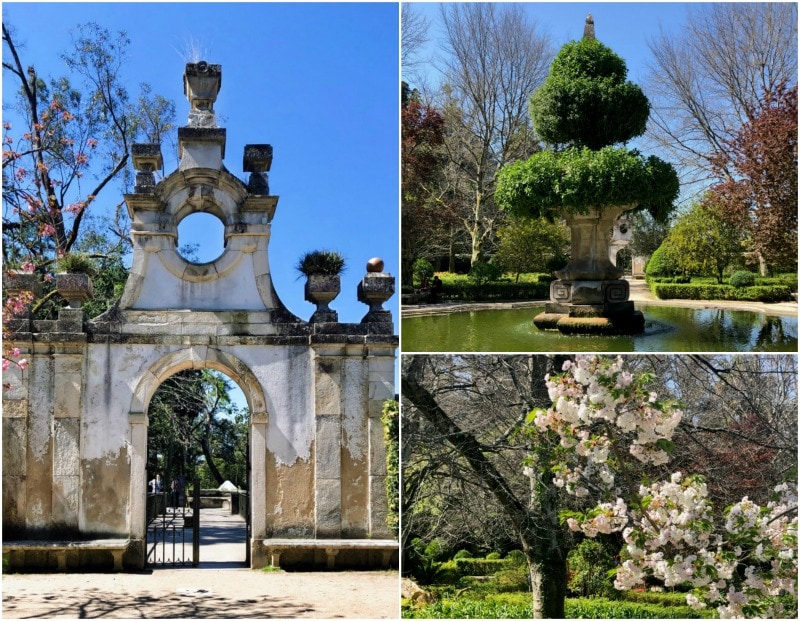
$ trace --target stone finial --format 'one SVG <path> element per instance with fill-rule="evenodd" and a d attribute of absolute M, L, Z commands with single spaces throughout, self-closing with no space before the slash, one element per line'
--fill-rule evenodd
<path fill-rule="evenodd" d="M 189 101 L 191 106 L 188 123 L 188 127 L 217 128 L 213 105 L 221 86 L 221 65 L 208 63 L 204 61 L 194 63 L 187 63 L 184 75 L 184 93 Z"/>
<path fill-rule="evenodd" d="M 384 262 L 381 258 L 377 257 L 373 257 L 367 262 L 366 269 L 368 273 L 381 273 L 384 268 Z"/>
<path fill-rule="evenodd" d="M 137 170 L 136 181 L 134 191 L 137 193 L 153 193 L 155 186 L 155 178 L 153 173 L 163 166 L 162 152 L 158 143 L 142 143 L 132 145 L 132 156 L 134 169 Z"/>
<path fill-rule="evenodd" d="M 273 155 L 273 149 L 271 145 L 267 144 L 249 144 L 245 146 L 243 158 L 243 171 L 251 173 L 248 184 L 248 190 L 251 194 L 262 195 L 268 195 L 269 191 L 268 178 L 267 173 L 271 167 Z"/>
<path fill-rule="evenodd" d="M 390 311 L 383 309 L 383 303 L 393 295 L 395 290 L 395 280 L 392 275 L 381 272 L 368 271 L 357 287 L 357 297 L 359 301 L 369 306 L 369 310 L 360 323 L 391 323 L 392 319 Z"/>
<path fill-rule="evenodd" d="M 587 15 L 584 30 L 583 39 L 595 39 L 595 30 L 593 18 L 591 13 Z"/>

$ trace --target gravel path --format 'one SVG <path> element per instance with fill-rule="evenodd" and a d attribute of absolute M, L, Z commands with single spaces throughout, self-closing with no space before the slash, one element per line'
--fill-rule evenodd
<path fill-rule="evenodd" d="M 2 578 L 3 618 L 317 618 L 399 618 L 399 576 L 396 571 L 366 572 L 269 572 L 245 569 L 160 569 L 147 573 L 117 574 L 6 574 Z"/>

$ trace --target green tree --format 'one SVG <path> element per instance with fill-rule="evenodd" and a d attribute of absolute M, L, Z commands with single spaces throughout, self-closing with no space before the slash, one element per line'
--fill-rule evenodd
<path fill-rule="evenodd" d="M 680 273 L 681 269 L 672 246 L 667 243 L 662 243 L 651 255 L 646 265 L 645 272 L 647 277 L 673 276 Z"/>
<path fill-rule="evenodd" d="M 627 68 L 623 59 L 593 37 L 585 37 L 581 40 L 570 42 L 563 46 L 552 63 L 549 74 L 542 87 L 533 94 L 530 101 L 530 115 L 538 136 L 550 145 L 586 147 L 594 151 L 613 144 L 623 143 L 644 133 L 649 112 L 649 102 L 639 87 L 627 80 Z"/>
<path fill-rule="evenodd" d="M 586 213 L 589 208 L 603 209 L 612 206 L 646 207 L 655 218 L 663 221 L 671 210 L 680 188 L 673 167 L 654 156 L 644 157 L 638 152 L 611 145 L 625 142 L 643 133 L 649 111 L 648 101 L 639 88 L 626 80 L 627 70 L 624 60 L 590 35 L 577 42 L 568 43 L 557 54 L 545 83 L 531 98 L 531 114 L 537 135 L 550 144 L 553 149 L 533 154 L 528 160 L 506 165 L 500 173 L 495 198 L 502 207 L 513 214 L 531 217 L 551 216 L 562 213 Z"/>
<path fill-rule="evenodd" d="M 670 255 L 684 272 L 692 274 L 703 274 L 714 275 L 719 283 L 723 283 L 723 274 L 726 269 L 742 260 L 744 245 L 743 231 L 737 226 L 724 218 L 718 207 L 707 202 L 701 202 L 693 205 L 690 211 L 678 219 L 673 226 L 665 243 L 669 248 Z"/>
<path fill-rule="evenodd" d="M 515 273 L 518 282 L 520 273 L 537 272 L 549 272 L 565 263 L 569 248 L 569 231 L 563 223 L 549 221 L 543 218 L 536 219 L 513 219 L 497 231 L 499 242 L 495 260 L 506 272 Z"/>
<path fill-rule="evenodd" d="M 241 486 L 246 486 L 247 442 L 247 413 L 239 411 L 230 398 L 231 382 L 221 374 L 210 370 L 186 370 L 169 377 L 158 388 L 151 401 L 148 411 L 150 422 L 148 445 L 150 454 L 162 454 L 164 473 L 181 474 L 189 478 L 199 474 L 198 467 L 201 463 L 216 487 L 228 479 Z M 161 469 L 162 464 L 149 464 L 150 468 Z"/>

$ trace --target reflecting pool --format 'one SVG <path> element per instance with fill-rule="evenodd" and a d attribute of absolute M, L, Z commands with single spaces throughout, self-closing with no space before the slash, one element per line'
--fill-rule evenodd
<path fill-rule="evenodd" d="M 554 331 L 540 331 L 533 324 L 533 319 L 545 306 L 496 310 L 465 311 L 439 315 L 402 318 L 401 344 L 403 352 L 457 352 L 461 351 L 508 352 L 518 351 L 545 352 L 570 351 L 643 352 L 717 351 L 722 352 L 748 351 L 771 352 L 797 351 L 797 318 L 726 309 L 701 309 L 655 306 L 637 303 L 636 307 L 645 313 L 646 324 L 644 333 L 630 336 L 566 336 Z"/>

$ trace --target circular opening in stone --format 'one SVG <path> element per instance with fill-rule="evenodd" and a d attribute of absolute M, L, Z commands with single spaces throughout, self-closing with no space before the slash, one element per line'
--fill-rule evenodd
<path fill-rule="evenodd" d="M 184 259 L 192 263 L 200 264 L 214 261 L 220 257 L 224 251 L 224 223 L 216 216 L 209 213 L 193 213 L 184 218 L 178 225 L 178 253 Z"/>

